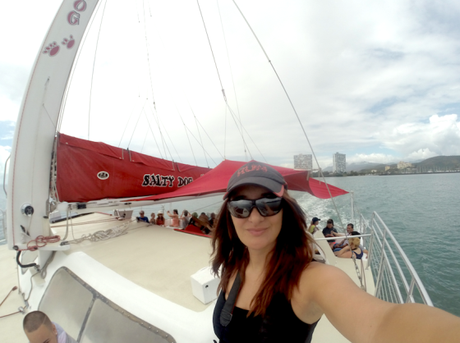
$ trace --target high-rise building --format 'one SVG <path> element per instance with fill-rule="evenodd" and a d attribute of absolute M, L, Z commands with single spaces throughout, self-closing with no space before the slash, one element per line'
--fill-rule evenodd
<path fill-rule="evenodd" d="M 301 154 L 297 155 L 294 155 L 294 169 L 299 169 L 312 170 L 312 155 L 310 154 L 303 155 L 305 154 Z"/>
<path fill-rule="evenodd" d="M 346 171 L 346 156 L 345 154 L 341 154 L 337 152 L 333 156 L 333 173 L 345 173 Z"/>

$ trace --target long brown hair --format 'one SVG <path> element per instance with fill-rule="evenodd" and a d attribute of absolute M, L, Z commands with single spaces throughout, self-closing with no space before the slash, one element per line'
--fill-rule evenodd
<path fill-rule="evenodd" d="M 249 313 L 264 315 L 274 295 L 281 292 L 289 301 L 292 297 L 294 288 L 298 286 L 301 274 L 313 259 L 313 238 L 306 233 L 306 217 L 304 212 L 295 200 L 285 191 L 283 197 L 283 213 L 282 226 L 268 264 L 264 280 L 252 301 Z M 227 209 L 228 198 L 222 205 L 217 218 L 217 223 L 213 232 L 212 243 L 213 248 L 212 255 L 212 268 L 215 274 L 221 276 L 220 288 L 225 293 L 231 276 L 239 272 L 243 285 L 245 277 L 245 271 L 249 261 L 249 254 L 245 246 L 239 239 L 232 221 L 231 216 Z"/>

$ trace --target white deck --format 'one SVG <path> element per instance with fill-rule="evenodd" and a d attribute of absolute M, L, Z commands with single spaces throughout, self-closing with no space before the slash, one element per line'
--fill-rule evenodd
<path fill-rule="evenodd" d="M 92 242 L 86 240 L 78 244 L 72 244 L 70 249 L 56 256 L 53 263 L 76 267 L 72 270 L 78 275 L 89 278 L 85 281 L 99 283 L 100 290 L 106 290 L 105 295 L 120 306 L 133 313 L 133 294 L 138 294 L 147 303 L 136 315 L 149 323 L 150 306 L 157 298 L 150 298 L 147 294 L 152 293 L 175 304 L 184 309 L 187 320 L 195 320 L 207 323 L 205 330 L 212 331 L 211 320 L 212 309 L 215 302 L 205 305 L 192 295 L 190 276 L 202 268 L 209 265 L 211 247 L 209 238 L 186 234 L 167 228 L 130 221 L 128 233 L 106 241 Z M 127 224 L 116 220 L 112 217 L 100 214 L 95 214 L 72 219 L 73 233 L 70 229 L 67 239 L 80 238 L 82 235 Z M 7 250 L 3 245 L 0 249 L 0 260 L 2 271 L 1 294 L 5 295 L 17 282 L 15 256 L 15 252 Z M 3 342 L 17 342 L 19 337 L 25 337 L 22 331 L 23 314 L 17 314 L 10 317 L 0 319 L 0 336 Z M 349 342 L 336 331 L 324 316 L 320 321 L 314 334 L 313 342 Z M 351 259 L 337 259 L 325 249 L 331 263 L 342 269 L 359 285 L 359 281 L 356 276 L 355 267 Z M 22 298 L 16 290 L 0 309 L 0 314 L 15 312 L 19 306 L 25 305 Z M 53 230 L 62 237 L 65 235 L 65 221 L 54 225 Z M 112 285 L 101 287 L 101 279 L 112 277 Z M 165 326 L 166 331 L 171 333 L 179 342 L 188 341 L 175 334 Z M 33 293 L 43 292 L 44 288 L 38 283 Z M 80 261 L 98 261 L 90 266 L 84 266 Z M 373 285 L 371 277 L 368 273 L 367 278 L 372 293 Z M 50 274 L 60 266 L 49 267 Z M 140 287 L 129 286 L 130 281 Z M 158 322 L 152 319 L 153 323 L 162 327 Z M 323 240 L 321 245 L 329 246 Z M 34 302 L 34 293 L 30 300 Z M 340 292 L 340 284 L 336 288 Z"/>
<path fill-rule="evenodd" d="M 130 221 L 127 234 L 106 241 L 94 242 L 85 241 L 79 244 L 73 244 L 66 254 L 71 254 L 79 251 L 88 255 L 123 277 L 152 292 L 179 305 L 198 312 L 203 310 L 209 306 L 203 304 L 191 294 L 190 276 L 202 268 L 209 265 L 211 247 L 209 238 L 182 233 L 171 229 L 134 221 Z M 74 234 L 77 239 L 85 234 L 121 225 L 125 222 L 100 214 L 76 218 L 72 220 L 75 225 L 86 221 L 87 225 L 74 227 Z M 65 234 L 64 224 L 60 223 L 52 229 L 63 238 Z M 67 239 L 72 240 L 71 231 Z"/>
<path fill-rule="evenodd" d="M 0 250 L 0 302 L 4 300 L 4 299 L 14 286 L 18 286 L 17 277 L 17 265 L 15 259 L 16 252 L 8 250 L 6 245 L 1 245 Z M 0 341 L 5 343 L 22 342 L 27 342 L 26 336 L 23 334 L 22 325 L 23 314 L 17 313 L 0 319 Z M 0 317 L 13 313 L 18 311 L 18 307 L 24 306 L 23 298 L 22 297 L 17 290 L 10 293 L 10 295 L 0 308 Z"/>

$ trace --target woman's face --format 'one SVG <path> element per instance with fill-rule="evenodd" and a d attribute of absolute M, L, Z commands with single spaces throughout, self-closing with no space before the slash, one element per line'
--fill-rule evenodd
<path fill-rule="evenodd" d="M 267 253 L 274 248 L 276 241 L 281 229 L 282 223 L 283 209 L 276 215 L 265 217 L 261 216 L 257 208 L 253 208 L 248 218 L 238 218 L 231 216 L 237 235 L 244 245 L 248 247 L 249 250 L 266 250 Z M 274 197 L 273 193 L 262 187 L 253 185 L 249 185 L 238 188 L 230 200 L 247 199 L 254 200 L 266 197 Z"/>

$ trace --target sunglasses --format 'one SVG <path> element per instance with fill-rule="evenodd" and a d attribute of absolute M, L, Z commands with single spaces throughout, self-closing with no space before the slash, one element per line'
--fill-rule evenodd
<path fill-rule="evenodd" d="M 230 213 L 233 217 L 240 218 L 248 218 L 251 213 L 253 208 L 256 207 L 261 216 L 264 217 L 272 216 L 277 214 L 281 211 L 282 207 L 282 198 L 278 197 L 276 198 L 262 198 L 254 200 L 243 199 L 230 201 L 227 203 L 227 207 Z"/>

